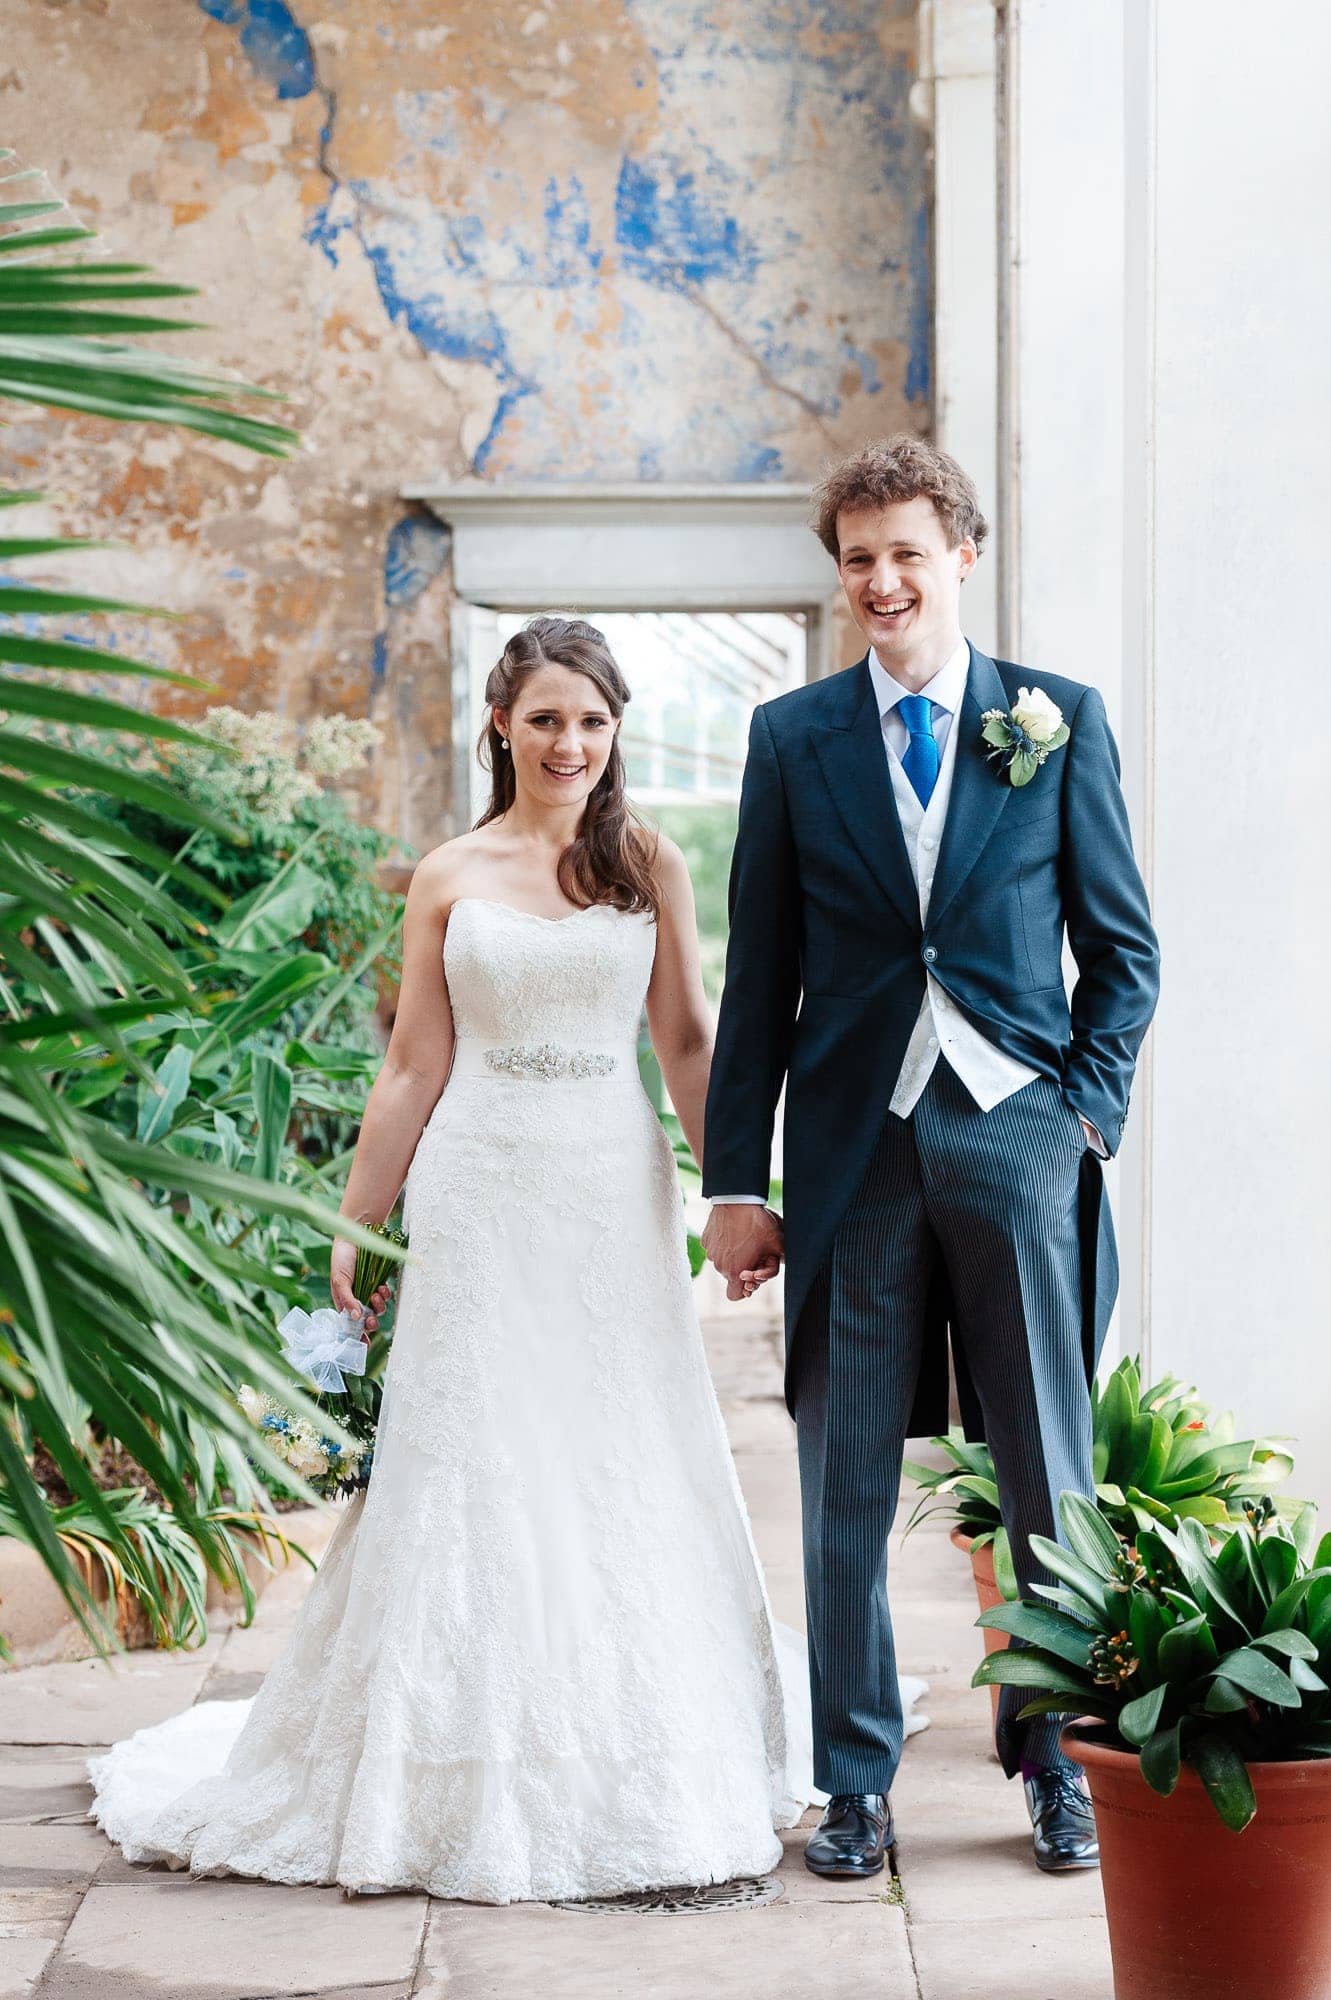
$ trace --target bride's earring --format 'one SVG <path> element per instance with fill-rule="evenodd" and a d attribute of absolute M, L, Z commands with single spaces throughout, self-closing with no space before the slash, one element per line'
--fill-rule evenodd
<path fill-rule="evenodd" d="M 509 743 L 506 736 L 501 735 L 500 740 L 500 747 L 502 751 L 509 751 Z"/>

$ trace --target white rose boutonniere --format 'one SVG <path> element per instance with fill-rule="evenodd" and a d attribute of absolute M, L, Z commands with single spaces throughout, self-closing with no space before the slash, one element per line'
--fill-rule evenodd
<path fill-rule="evenodd" d="M 1059 707 L 1040 689 L 1021 688 L 1009 713 L 996 708 L 983 714 L 983 740 L 991 746 L 988 755 L 1003 769 L 1014 788 L 1027 785 L 1052 752 L 1064 746 L 1071 734 Z"/>

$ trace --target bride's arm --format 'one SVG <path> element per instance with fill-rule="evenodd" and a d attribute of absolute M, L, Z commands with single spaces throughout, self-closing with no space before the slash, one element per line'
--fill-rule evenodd
<path fill-rule="evenodd" d="M 671 1100 L 695 1159 L 701 1169 L 705 1107 L 713 1044 L 711 1017 L 702 981 L 694 897 L 686 863 L 678 847 L 663 835 L 658 845 L 655 878 L 660 900 L 655 961 L 645 1000 L 651 1039 Z"/>
<path fill-rule="evenodd" d="M 441 959 L 448 907 L 451 864 L 438 849 L 418 865 L 409 888 L 404 914 L 402 974 L 394 1027 L 381 1069 L 369 1093 L 339 1213 L 361 1222 L 381 1223 L 394 1208 L 422 1130 L 442 1092 L 452 1058 L 455 1031 Z M 352 1310 L 349 1288 L 354 1259 L 353 1247 L 341 1241 L 334 1248 L 332 1291 L 337 1306 Z"/>

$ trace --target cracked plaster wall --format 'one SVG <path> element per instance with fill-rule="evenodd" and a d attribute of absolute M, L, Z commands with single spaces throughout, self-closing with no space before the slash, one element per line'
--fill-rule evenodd
<path fill-rule="evenodd" d="M 915 72 L 916 0 L 499 0 L 487 7 L 427 0 L 325 0 L 19 0 L 0 52 L 0 139 L 43 168 L 110 250 L 199 284 L 210 330 L 174 343 L 282 391 L 310 449 L 279 465 L 200 439 L 22 412 L 7 434 L 7 471 L 60 496 L 63 523 L 122 536 L 136 556 L 100 559 L 103 580 L 191 614 L 148 650 L 220 685 L 222 695 L 166 697 L 186 714 L 211 698 L 303 716 L 331 709 L 374 716 L 388 737 L 357 798 L 361 811 L 420 847 L 448 825 L 448 534 L 396 498 L 400 484 L 430 475 L 518 479 L 762 480 L 812 478 L 828 453 L 890 428 L 928 428 L 930 286 L 926 144 L 907 107 Z"/>

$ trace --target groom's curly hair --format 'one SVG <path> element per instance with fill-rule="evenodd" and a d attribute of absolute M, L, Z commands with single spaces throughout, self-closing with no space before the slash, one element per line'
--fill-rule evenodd
<path fill-rule="evenodd" d="M 989 531 L 975 486 L 960 464 L 949 453 L 913 435 L 902 433 L 874 441 L 831 467 L 814 491 L 813 531 L 834 561 L 840 562 L 837 521 L 841 509 L 889 505 L 923 496 L 931 501 L 953 549 L 969 536 L 980 550 Z"/>

